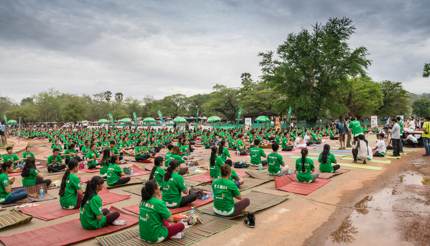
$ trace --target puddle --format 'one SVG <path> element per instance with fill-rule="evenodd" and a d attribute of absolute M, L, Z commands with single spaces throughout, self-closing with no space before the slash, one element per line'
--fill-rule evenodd
<path fill-rule="evenodd" d="M 430 239 L 430 187 L 426 185 L 428 181 L 428 177 L 424 177 L 416 172 L 405 172 L 390 186 L 365 197 L 354 206 L 354 210 L 342 223 L 337 230 L 330 234 L 324 245 L 370 245 L 374 244 L 385 245 L 429 245 Z"/>

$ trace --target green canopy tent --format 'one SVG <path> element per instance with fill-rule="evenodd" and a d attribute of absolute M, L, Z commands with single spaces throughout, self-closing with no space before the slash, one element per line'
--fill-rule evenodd
<path fill-rule="evenodd" d="M 220 122 L 221 120 L 221 118 L 217 116 L 212 116 L 208 118 L 207 121 L 209 123 L 213 123 Z"/>
<path fill-rule="evenodd" d="M 269 117 L 262 115 L 263 116 L 259 116 L 255 119 L 256 125 L 255 123 L 256 127 L 270 127 L 271 119 L 270 121 Z"/>
<path fill-rule="evenodd" d="M 178 123 L 176 124 L 185 123 L 187 122 L 185 118 L 183 117 L 178 117 L 174 118 L 173 122 Z"/>
<path fill-rule="evenodd" d="M 15 120 L 8 120 L 7 123 L 7 125 L 16 125 L 17 123 L 17 121 Z"/>
<path fill-rule="evenodd" d="M 156 123 L 156 120 L 154 118 L 150 117 L 147 117 L 143 119 L 143 123 L 146 125 L 151 125 Z"/>
<path fill-rule="evenodd" d="M 108 124 L 109 122 L 109 120 L 105 119 L 99 119 L 98 122 L 100 124 Z"/>

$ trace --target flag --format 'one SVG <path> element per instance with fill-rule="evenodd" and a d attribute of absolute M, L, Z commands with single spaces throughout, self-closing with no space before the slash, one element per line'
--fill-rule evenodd
<path fill-rule="evenodd" d="M 133 119 L 136 126 L 138 125 L 138 121 L 136 112 L 133 112 Z"/>
<path fill-rule="evenodd" d="M 289 106 L 288 112 L 287 116 L 288 114 L 288 121 L 290 121 L 292 113 L 292 108 L 293 107 Z"/>
<path fill-rule="evenodd" d="M 113 116 L 111 112 L 109 112 L 108 114 L 109 120 L 112 122 L 110 123 L 114 123 L 114 121 Z"/>
<path fill-rule="evenodd" d="M 163 116 L 160 110 L 158 110 L 157 113 L 159 117 L 161 122 L 163 122 Z"/>

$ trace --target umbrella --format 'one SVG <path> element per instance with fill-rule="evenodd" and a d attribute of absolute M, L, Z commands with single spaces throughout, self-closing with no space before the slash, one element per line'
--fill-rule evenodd
<path fill-rule="evenodd" d="M 155 119 L 151 117 L 146 117 L 148 118 L 144 118 L 143 121 L 143 122 L 148 123 L 156 122 L 156 120 Z"/>
<path fill-rule="evenodd" d="M 207 119 L 207 120 L 209 123 L 213 123 L 221 121 L 221 118 L 217 116 L 212 116 Z"/>
<path fill-rule="evenodd" d="M 16 125 L 17 123 L 17 121 L 15 120 L 8 120 L 7 123 L 9 125 Z"/>
<path fill-rule="evenodd" d="M 124 119 L 120 119 L 119 122 L 122 123 L 130 123 L 132 120 L 129 118 L 122 118 Z"/>
<path fill-rule="evenodd" d="M 99 119 L 98 122 L 100 124 L 106 124 L 110 122 L 106 119 Z"/>
<path fill-rule="evenodd" d="M 257 117 L 255 121 L 261 123 L 271 122 L 270 121 L 270 119 L 266 116 L 262 115 L 264 116 L 261 116 Z"/>
<path fill-rule="evenodd" d="M 181 117 L 176 117 L 176 119 L 175 117 L 173 121 L 176 123 L 186 123 L 187 122 L 185 118 Z"/>

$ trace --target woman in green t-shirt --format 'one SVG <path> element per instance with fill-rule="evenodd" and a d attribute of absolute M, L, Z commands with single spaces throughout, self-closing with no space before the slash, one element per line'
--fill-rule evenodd
<path fill-rule="evenodd" d="M 150 175 L 149 180 L 151 180 L 155 179 L 155 180 L 159 186 L 163 186 L 162 185 L 164 181 L 165 170 L 162 167 L 163 161 L 163 157 L 159 156 L 154 159 L 154 166 L 152 170 Z"/>
<path fill-rule="evenodd" d="M 117 156 L 111 156 L 111 161 L 107 170 L 107 182 L 108 186 L 113 187 L 111 186 L 123 185 L 129 182 L 131 178 L 130 177 L 126 177 L 122 169 L 119 165 L 120 161 L 119 158 L 121 157 Z"/>
<path fill-rule="evenodd" d="M 318 176 L 318 174 L 313 174 L 314 169 L 314 164 L 312 160 L 313 159 L 307 158 L 308 153 L 308 149 L 304 147 L 301 151 L 301 153 L 302 157 L 296 160 L 296 175 L 297 181 L 302 182 L 306 182 L 311 183 L 315 181 L 315 180 Z"/>
<path fill-rule="evenodd" d="M 221 167 L 221 173 L 222 177 L 212 182 L 212 188 L 214 200 L 213 205 L 213 209 L 216 214 L 223 216 L 235 216 L 240 214 L 244 212 L 246 208 L 250 205 L 250 200 L 247 198 L 242 198 L 239 190 L 236 184 L 230 179 L 231 173 L 231 168 L 228 164 Z M 249 220 L 249 217 L 253 217 L 251 213 L 247 216 Z M 234 198 L 240 201 L 235 203 Z"/>
<path fill-rule="evenodd" d="M 25 189 L 23 188 L 19 188 L 12 191 L 11 187 L 15 180 L 15 176 L 9 179 L 8 173 L 12 172 L 13 170 L 12 165 L 13 165 L 12 161 L 7 161 L 2 164 L 0 170 L 0 204 L 9 204 L 14 203 L 27 197 L 27 193 Z"/>
<path fill-rule="evenodd" d="M 64 173 L 59 191 L 60 200 L 60 204 L 63 209 L 76 209 L 80 208 L 80 205 L 83 197 L 83 193 L 81 189 L 79 177 L 77 175 L 79 163 L 79 156 L 70 160 L 68 164 L 68 168 L 65 173 Z"/>
<path fill-rule="evenodd" d="M 330 153 L 330 145 L 326 144 L 325 144 L 323 148 L 323 151 L 319 156 L 318 160 L 320 164 L 319 169 L 321 173 L 325 173 L 323 172 L 329 173 L 333 173 L 340 168 L 340 165 L 336 164 L 337 162 L 334 154 Z"/>
<path fill-rule="evenodd" d="M 98 163 L 99 154 L 96 149 L 96 145 L 95 144 L 91 144 L 91 148 L 90 149 L 86 155 L 88 169 L 95 169 L 97 167 Z"/>
<path fill-rule="evenodd" d="M 31 152 L 31 146 L 29 145 L 27 145 L 25 149 L 26 150 L 22 152 L 22 159 L 27 159 L 29 157 L 35 158 L 35 156 L 33 152 Z"/>
<path fill-rule="evenodd" d="M 218 155 L 217 154 L 218 149 L 217 151 L 216 145 L 211 147 L 210 166 L 209 165 L 210 172 L 210 176 L 213 180 L 218 178 L 221 176 L 220 169 L 224 164 L 225 161 L 223 160 L 222 156 Z"/>
<path fill-rule="evenodd" d="M 159 243 L 180 233 L 185 229 L 185 225 L 180 222 L 171 224 L 168 222 L 174 222 L 172 215 L 165 203 L 161 198 L 161 192 L 157 183 L 150 179 L 142 188 L 141 194 L 142 200 L 140 204 L 139 225 L 140 238 L 151 243 Z"/>
<path fill-rule="evenodd" d="M 178 172 L 179 168 L 178 162 L 176 160 L 172 160 L 169 165 L 164 176 L 164 181 L 162 185 L 162 198 L 166 203 L 167 207 L 172 208 L 182 207 L 188 205 L 194 201 L 198 198 L 202 196 L 202 191 L 190 192 L 187 188 L 185 184 L 184 179 Z M 182 193 L 186 196 L 182 196 L 181 194 Z"/>
<path fill-rule="evenodd" d="M 49 187 L 51 183 L 51 179 L 44 179 L 37 169 L 35 163 L 35 159 L 32 157 L 27 157 L 29 158 L 25 159 L 25 164 L 22 170 L 21 177 L 22 175 L 22 185 L 25 187 L 35 186 L 36 185 L 45 183 L 47 187 Z"/>
<path fill-rule="evenodd" d="M 114 222 L 120 215 L 118 212 L 112 212 L 105 208 L 102 209 L 102 199 L 98 194 L 103 188 L 104 181 L 102 177 L 98 176 L 94 176 L 89 182 L 86 187 L 86 190 L 80 206 L 80 218 L 81 224 L 84 229 L 91 230 L 98 229 L 104 227 L 108 225 L 112 225 Z"/>

